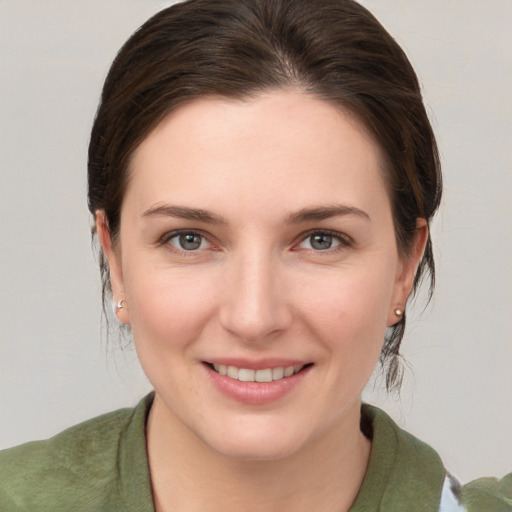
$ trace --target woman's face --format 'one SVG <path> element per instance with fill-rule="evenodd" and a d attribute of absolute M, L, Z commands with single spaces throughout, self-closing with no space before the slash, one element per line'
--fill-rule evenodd
<path fill-rule="evenodd" d="M 399 321 L 393 310 L 406 302 L 421 246 L 407 262 L 397 253 L 390 204 L 382 174 L 380 149 L 357 121 L 329 104 L 300 92 L 271 92 L 246 101 L 212 98 L 198 99 L 172 112 L 146 139 L 135 153 L 130 170 L 130 179 L 122 209 L 119 244 L 112 251 L 100 222 L 99 230 L 110 263 L 114 300 L 126 299 L 119 320 L 130 324 L 140 361 L 157 394 L 155 403 L 173 427 L 191 433 L 216 451 L 236 458 L 276 458 L 289 455 L 330 436 L 345 436 L 358 430 L 360 395 L 377 362 L 387 326 Z"/>

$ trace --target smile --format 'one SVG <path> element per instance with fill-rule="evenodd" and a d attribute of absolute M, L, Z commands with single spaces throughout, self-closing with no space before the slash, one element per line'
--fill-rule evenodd
<path fill-rule="evenodd" d="M 254 361 L 246 360 L 229 360 L 209 362 L 202 360 L 203 367 L 207 369 L 206 375 L 215 388 L 227 397 L 245 405 L 268 405 L 283 398 L 295 389 L 299 387 L 313 366 L 312 362 L 304 363 L 297 360 L 285 360 Z"/>
<path fill-rule="evenodd" d="M 311 365 L 311 364 L 269 368 L 254 370 L 255 369 L 240 368 L 231 365 L 211 364 L 207 364 L 221 375 L 226 376 L 232 379 L 244 382 L 258 382 L 263 383 L 281 380 L 292 376 L 298 373 L 306 367 Z"/>

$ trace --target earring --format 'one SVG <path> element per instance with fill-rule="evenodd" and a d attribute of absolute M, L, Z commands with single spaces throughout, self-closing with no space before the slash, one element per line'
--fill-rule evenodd
<path fill-rule="evenodd" d="M 126 301 L 125 299 L 120 299 L 122 300 L 119 300 L 116 306 L 116 309 L 119 310 L 124 308 L 123 303 L 123 302 L 127 302 Z"/>
<path fill-rule="evenodd" d="M 398 317 L 402 317 L 404 312 L 403 311 L 402 309 L 398 308 L 397 307 L 394 311 L 395 315 Z"/>

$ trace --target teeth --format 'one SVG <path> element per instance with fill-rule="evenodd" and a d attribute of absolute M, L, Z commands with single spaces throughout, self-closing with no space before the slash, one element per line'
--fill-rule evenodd
<path fill-rule="evenodd" d="M 234 379 L 238 379 L 238 375 L 239 373 L 238 368 L 237 368 L 233 366 L 228 366 L 227 369 L 227 376 Z"/>
<path fill-rule="evenodd" d="M 284 377 L 288 377 L 292 376 L 294 372 L 294 368 L 292 367 L 288 367 L 284 368 Z"/>
<path fill-rule="evenodd" d="M 282 367 L 277 367 L 272 370 L 272 379 L 274 380 L 278 380 L 283 378 L 284 376 L 284 368 Z"/>
<path fill-rule="evenodd" d="M 270 382 L 273 380 L 272 371 L 269 367 L 268 369 L 261 369 L 256 371 L 255 374 L 255 381 L 258 382 Z"/>
<path fill-rule="evenodd" d="M 304 366 L 304 365 L 270 368 L 255 370 L 251 369 L 239 368 L 232 366 L 213 364 L 215 371 L 222 375 L 226 375 L 230 378 L 246 382 L 269 382 L 283 379 L 283 378 L 292 376 L 300 371 Z"/>
<path fill-rule="evenodd" d="M 243 368 L 238 370 L 238 380 L 246 382 L 254 382 L 255 380 L 255 370 L 247 369 L 243 369 Z"/>

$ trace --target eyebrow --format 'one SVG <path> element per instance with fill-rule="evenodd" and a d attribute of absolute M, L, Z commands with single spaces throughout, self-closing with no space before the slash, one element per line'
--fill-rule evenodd
<path fill-rule="evenodd" d="M 222 217 L 212 213 L 206 210 L 165 204 L 162 204 L 151 207 L 142 214 L 142 217 L 153 217 L 157 216 L 172 217 L 191 220 L 194 220 L 211 224 L 221 224 L 223 225 L 228 224 L 227 220 Z"/>
<path fill-rule="evenodd" d="M 369 215 L 363 210 L 353 207 L 341 205 L 334 205 L 332 206 L 305 208 L 300 210 L 289 215 L 286 221 L 289 224 L 297 224 L 306 222 L 326 220 L 333 217 L 340 216 L 354 215 L 363 218 L 367 220 L 371 220 Z"/>
<path fill-rule="evenodd" d="M 166 204 L 157 204 L 144 212 L 141 217 L 158 217 L 158 216 L 178 218 L 203 222 L 210 224 L 223 225 L 227 225 L 228 221 L 223 217 L 210 212 L 206 210 Z M 338 205 L 328 206 L 305 208 L 293 213 L 289 214 L 286 220 L 286 224 L 298 224 L 306 222 L 326 220 L 333 217 L 340 216 L 354 215 L 369 220 L 371 220 L 368 214 L 362 210 L 354 207 Z"/>

